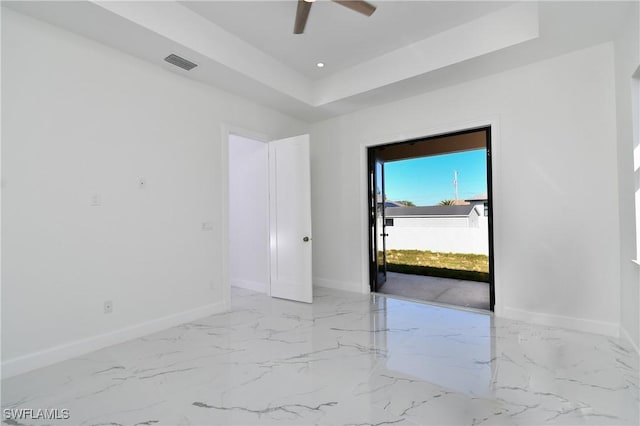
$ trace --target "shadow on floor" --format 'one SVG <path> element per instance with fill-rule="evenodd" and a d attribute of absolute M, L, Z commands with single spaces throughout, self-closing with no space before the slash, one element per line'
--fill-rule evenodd
<path fill-rule="evenodd" d="M 435 277 L 388 272 L 386 283 L 377 291 L 381 293 L 395 295 L 413 299 L 479 309 L 490 310 L 490 292 L 488 283 Z"/>

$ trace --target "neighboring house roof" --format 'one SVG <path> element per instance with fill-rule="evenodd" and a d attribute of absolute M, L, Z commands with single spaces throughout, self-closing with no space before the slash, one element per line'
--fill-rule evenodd
<path fill-rule="evenodd" d="M 474 209 L 474 205 L 448 205 L 446 206 L 431 206 L 409 207 L 387 207 L 384 214 L 388 217 L 413 216 L 469 216 Z"/>
<path fill-rule="evenodd" d="M 385 207 L 404 207 L 406 206 L 404 203 L 393 201 L 388 199 L 384 201 Z M 377 197 L 377 203 L 381 203 L 382 202 L 382 198 L 381 194 L 378 194 Z"/>
<path fill-rule="evenodd" d="M 465 201 L 484 201 L 488 200 L 488 196 L 486 192 L 485 193 L 477 194 L 469 198 L 465 199 Z"/>

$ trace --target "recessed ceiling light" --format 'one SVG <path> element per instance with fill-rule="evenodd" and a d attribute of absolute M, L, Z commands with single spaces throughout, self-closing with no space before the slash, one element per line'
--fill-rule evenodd
<path fill-rule="evenodd" d="M 319 68 L 322 68 L 326 65 L 322 62 L 319 62 L 315 65 Z"/>
<path fill-rule="evenodd" d="M 303 0 L 306 2 L 310 3 L 315 2 L 315 0 Z"/>

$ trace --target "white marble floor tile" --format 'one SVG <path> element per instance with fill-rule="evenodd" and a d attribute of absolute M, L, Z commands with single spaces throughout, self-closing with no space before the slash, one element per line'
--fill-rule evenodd
<path fill-rule="evenodd" d="M 618 339 L 500 319 L 488 314 L 461 311 L 389 298 L 318 289 L 312 305 L 290 302 L 239 289 L 233 289 L 233 311 L 203 319 L 2 381 L 2 409 L 45 408 L 69 409 L 69 420 L 2 420 L 8 425 L 247 425 L 254 424 L 403 425 L 569 425 L 640 425 L 638 355 Z"/>

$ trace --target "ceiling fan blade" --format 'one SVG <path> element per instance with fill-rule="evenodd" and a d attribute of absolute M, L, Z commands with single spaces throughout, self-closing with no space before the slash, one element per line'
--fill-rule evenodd
<path fill-rule="evenodd" d="M 304 31 L 312 4 L 311 2 L 307 2 L 303 0 L 298 0 L 295 22 L 294 27 L 294 34 L 302 34 Z"/>
<path fill-rule="evenodd" d="M 371 16 L 374 12 L 377 7 L 365 1 L 353 0 L 332 0 L 334 2 L 367 16 Z"/>

